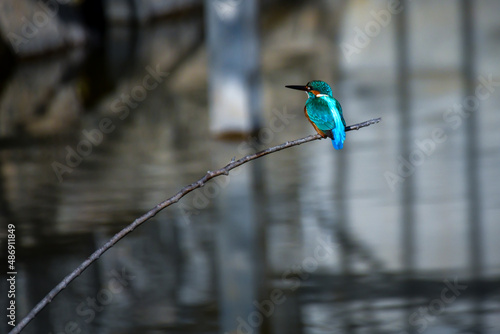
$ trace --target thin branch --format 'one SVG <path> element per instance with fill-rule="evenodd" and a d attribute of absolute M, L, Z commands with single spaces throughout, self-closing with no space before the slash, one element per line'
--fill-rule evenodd
<path fill-rule="evenodd" d="M 196 189 L 204 186 L 206 182 L 220 175 L 228 175 L 229 171 L 250 161 L 275 152 L 323 138 L 319 134 L 315 134 L 299 139 L 281 144 L 244 157 L 238 160 L 233 160 L 224 167 L 214 171 L 209 171 L 201 178 L 197 181 L 183 188 L 173 196 L 166 200 L 160 203 L 117 233 L 108 241 L 91 255 L 57 285 L 19 322 L 17 326 L 13 328 L 9 334 L 17 334 L 45 307 L 50 303 L 55 296 L 59 293 L 103 254 L 129 233 L 167 207 L 177 202 L 187 194 Z M 378 118 L 345 127 L 345 131 L 358 130 L 361 128 L 380 122 L 382 118 Z"/>
<path fill-rule="evenodd" d="M 348 131 L 357 130 L 361 129 L 361 128 L 369 126 L 373 124 L 379 123 L 382 119 L 380 118 L 375 118 L 377 119 L 372 119 L 364 122 L 348 126 L 345 129 L 346 133 Z"/>

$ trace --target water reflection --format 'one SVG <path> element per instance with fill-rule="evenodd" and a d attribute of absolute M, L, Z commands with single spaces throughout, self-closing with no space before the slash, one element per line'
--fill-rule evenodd
<path fill-rule="evenodd" d="M 498 189 L 496 182 L 500 157 L 496 148 L 499 94 L 495 94 L 457 128 L 451 128 L 441 116 L 464 95 L 459 83 L 465 72 L 466 95 L 475 94 L 477 74 L 459 68 L 430 75 L 415 69 L 408 71 L 408 50 L 399 53 L 398 76 L 384 75 L 385 69 L 371 68 L 370 75 L 347 66 L 334 87 L 350 124 L 381 115 L 385 122 L 348 135 L 345 150 L 334 152 L 329 142 L 316 142 L 277 153 L 247 165 L 189 195 L 120 242 L 58 296 L 27 329 L 26 333 L 59 333 L 75 327 L 86 333 L 124 333 L 257 331 L 254 325 L 260 325 L 262 333 L 457 332 L 498 333 L 499 294 Z M 136 31 L 116 30 L 110 39 L 109 48 L 93 58 L 82 54 L 19 65 L 13 72 L 0 97 L 0 201 L 2 226 L 10 222 L 17 226 L 19 314 L 24 314 L 58 281 L 125 224 L 206 172 L 242 155 L 241 142 L 218 142 L 209 136 L 206 90 L 205 52 L 200 45 L 201 18 Z M 263 145 L 267 146 L 311 133 L 310 125 L 301 117 L 304 98 L 287 92 L 282 85 L 323 74 L 325 64 L 335 68 L 337 60 L 302 57 L 319 27 L 303 25 L 296 43 L 285 56 L 274 38 L 296 30 L 294 19 L 273 27 L 263 40 L 266 119 L 276 116 L 273 109 L 295 115 Z M 415 141 L 427 140 L 435 128 L 446 129 L 446 141 L 437 143 L 433 153 L 392 190 L 384 176 L 387 171 L 397 172 L 398 163 L 416 150 Z M 76 149 L 85 136 L 82 131 L 96 129 L 105 117 L 116 127 L 59 182 L 52 162 L 66 163 L 67 146 Z M 170 73 L 156 88 L 147 91 L 147 98 L 133 100 L 124 119 L 120 119 L 111 106 L 142 84 L 149 66 Z M 306 5 L 292 13 L 304 23 L 319 14 Z M 400 30 L 399 44 L 411 43 L 404 30 Z M 291 66 L 274 63 L 278 52 Z M 498 77 L 498 68 L 490 68 L 491 73 Z M 186 38 L 177 38 L 181 30 Z"/>

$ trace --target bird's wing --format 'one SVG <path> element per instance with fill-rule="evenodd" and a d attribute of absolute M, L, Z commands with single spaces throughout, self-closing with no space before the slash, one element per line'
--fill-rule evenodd
<path fill-rule="evenodd" d="M 336 105 L 341 106 L 337 101 L 330 97 L 318 97 L 311 101 L 307 108 L 307 113 L 311 121 L 321 130 L 331 130 L 336 127 L 335 116 L 335 112 L 336 114 L 338 109 Z"/>
<path fill-rule="evenodd" d="M 334 98 L 333 97 L 334 103 L 334 108 L 338 111 L 342 122 L 344 126 L 344 128 L 346 127 L 346 123 L 343 117 L 343 113 L 342 108 L 339 102 Z"/>

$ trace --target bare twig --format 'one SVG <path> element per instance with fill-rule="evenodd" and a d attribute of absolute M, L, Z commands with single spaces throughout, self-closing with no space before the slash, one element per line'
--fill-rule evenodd
<path fill-rule="evenodd" d="M 364 122 L 348 126 L 345 129 L 345 131 L 359 130 L 361 128 L 366 127 L 373 124 L 379 123 L 381 120 L 381 118 L 375 118 L 377 119 L 372 119 Z"/>
<path fill-rule="evenodd" d="M 197 181 L 183 188 L 173 196 L 166 200 L 160 203 L 117 233 L 108 241 L 91 255 L 57 285 L 19 322 L 17 326 L 13 328 L 9 334 L 14 334 L 18 333 L 46 306 L 51 302 L 54 297 L 58 294 L 71 282 L 85 270 L 104 253 L 137 227 L 153 217 L 158 213 L 167 207 L 177 202 L 187 194 L 196 189 L 204 186 L 206 182 L 220 175 L 228 175 L 229 171 L 250 161 L 275 152 L 323 138 L 319 134 L 315 134 L 299 139 L 281 144 L 244 157 L 238 160 L 233 159 L 225 166 L 215 171 L 209 171 L 201 178 Z M 345 127 L 346 131 L 356 130 L 380 122 L 382 118 L 378 118 Z"/>

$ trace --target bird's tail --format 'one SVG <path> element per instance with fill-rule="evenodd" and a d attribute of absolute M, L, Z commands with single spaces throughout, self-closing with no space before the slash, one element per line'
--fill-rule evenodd
<path fill-rule="evenodd" d="M 343 137 L 338 137 L 339 138 L 341 139 L 337 140 L 337 136 L 338 135 L 334 135 L 334 139 L 332 139 L 332 141 L 333 145 L 336 150 L 339 150 L 343 148 L 343 143 L 345 139 L 345 132 L 343 132 Z"/>
<path fill-rule="evenodd" d="M 345 130 L 345 128 L 342 122 L 342 121 L 338 115 L 336 115 L 335 117 L 334 115 L 336 125 L 338 125 L 332 130 L 332 134 L 333 136 L 332 141 L 333 145 L 336 150 L 339 150 L 343 148 L 343 144 L 345 140 L 346 135 Z"/>

